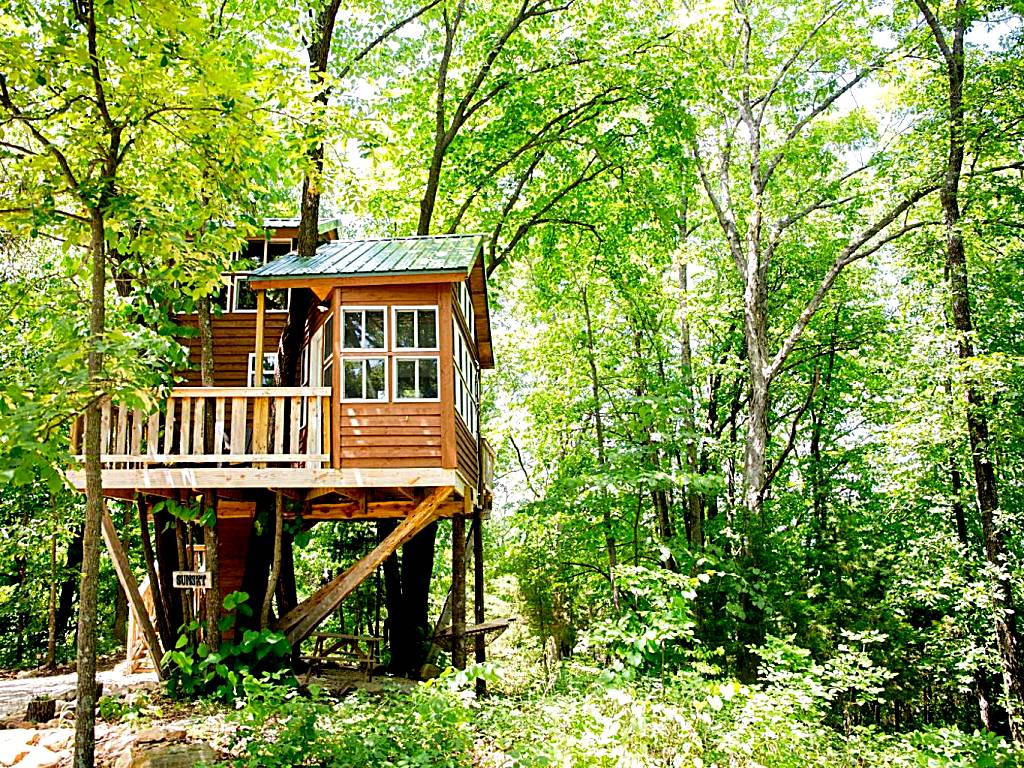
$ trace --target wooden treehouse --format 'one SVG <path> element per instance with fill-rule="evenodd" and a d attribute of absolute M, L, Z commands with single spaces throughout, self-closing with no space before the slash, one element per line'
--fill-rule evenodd
<path fill-rule="evenodd" d="M 240 271 L 227 274 L 212 321 L 214 386 L 201 386 L 199 338 L 187 338 L 192 366 L 158 412 L 148 413 L 106 402 L 102 418 L 103 495 L 151 505 L 160 499 L 205 499 L 216 506 L 221 594 L 241 589 L 258 505 L 283 495 L 308 524 L 329 520 L 392 520 L 375 549 L 278 618 L 275 625 L 295 644 L 310 636 L 353 590 L 402 545 L 439 518 L 455 519 L 461 544 L 466 519 L 481 520 L 490 508 L 494 454 L 479 434 L 480 370 L 493 367 L 482 235 L 433 236 L 345 241 L 334 239 L 332 225 L 321 226 L 323 241 L 314 258 L 301 258 L 293 251 L 297 220 L 271 220 L 264 239 L 250 242 Z M 293 386 L 276 386 L 285 327 L 300 334 Z M 464 611 L 465 563 L 452 591 Z M 107 536 L 117 566 L 119 543 L 108 519 Z M 74 486 L 84 490 L 84 472 L 79 468 L 69 473 Z M 120 575 L 127 591 L 135 587 L 130 573 Z M 132 614 L 137 624 L 145 611 L 139 602 Z M 196 316 L 183 316 L 182 326 L 196 326 Z"/>

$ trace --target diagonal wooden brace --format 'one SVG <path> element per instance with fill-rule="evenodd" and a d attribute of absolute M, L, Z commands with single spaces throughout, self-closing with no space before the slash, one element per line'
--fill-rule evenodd
<path fill-rule="evenodd" d="M 371 552 L 278 620 L 274 628 L 284 633 L 291 644 L 295 646 L 310 635 L 338 606 L 346 596 L 375 571 L 378 566 L 402 545 L 439 517 L 439 507 L 455 492 L 452 486 L 443 486 L 435 489 Z"/>
<path fill-rule="evenodd" d="M 128 561 L 114 525 L 104 505 L 102 524 L 102 531 L 106 545 L 121 585 L 127 595 L 135 620 L 141 628 L 156 672 L 160 680 L 165 679 L 161 665 L 162 653 L 160 643 L 140 593 L 138 583 Z"/>

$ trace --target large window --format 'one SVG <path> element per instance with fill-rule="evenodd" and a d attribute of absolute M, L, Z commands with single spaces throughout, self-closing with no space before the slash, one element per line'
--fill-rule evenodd
<path fill-rule="evenodd" d="M 343 358 L 342 377 L 343 400 L 361 400 L 384 401 L 388 399 L 386 370 L 387 364 L 386 358 L 347 358 Z"/>
<path fill-rule="evenodd" d="M 352 307 L 342 309 L 343 317 L 342 346 L 344 350 L 362 350 L 369 349 L 384 350 L 386 346 L 386 310 L 381 307 L 374 307 L 358 308 Z"/>
<path fill-rule="evenodd" d="M 410 400 L 430 400 L 435 401 L 439 399 L 439 359 L 435 357 L 396 357 L 394 361 L 395 369 L 395 399 Z"/>
<path fill-rule="evenodd" d="M 479 424 L 479 369 L 470 349 L 469 344 L 457 321 L 453 317 L 453 354 L 455 369 L 455 409 L 473 436 L 477 435 Z"/>
<path fill-rule="evenodd" d="M 458 282 L 457 290 L 459 307 L 470 334 L 470 339 L 475 341 L 476 337 L 475 326 L 475 317 L 472 296 L 467 281 Z"/>
<path fill-rule="evenodd" d="M 278 368 L 278 353 L 263 353 L 263 363 L 260 381 L 260 384 L 256 385 L 256 354 L 252 351 L 248 356 L 247 387 L 263 387 L 274 386 L 276 375 Z"/>
<path fill-rule="evenodd" d="M 434 350 L 438 349 L 438 312 L 437 307 L 398 307 L 394 308 L 395 349 L 413 349 Z"/>

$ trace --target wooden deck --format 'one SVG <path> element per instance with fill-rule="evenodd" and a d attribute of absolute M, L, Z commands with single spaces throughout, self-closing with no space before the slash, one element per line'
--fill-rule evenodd
<path fill-rule="evenodd" d="M 483 489 L 465 475 L 462 466 L 412 466 L 403 452 L 392 464 L 367 447 L 361 424 L 342 434 L 332 429 L 332 387 L 183 387 L 174 389 L 162 409 L 150 413 L 106 402 L 102 409 L 101 454 L 104 493 L 113 498 L 132 498 L 138 493 L 176 497 L 187 491 L 229 490 L 244 499 L 259 490 L 280 489 L 309 502 L 308 512 L 317 519 L 355 519 L 371 517 L 404 517 L 420 499 L 424 489 L 452 487 L 452 501 L 445 505 L 445 516 L 472 512 L 472 504 L 489 505 L 493 470 L 493 453 L 485 442 L 482 447 Z M 85 473 L 79 465 L 66 473 L 71 484 L 81 491 L 85 486 Z M 78 422 L 72 432 L 72 451 L 81 451 L 83 426 Z"/>

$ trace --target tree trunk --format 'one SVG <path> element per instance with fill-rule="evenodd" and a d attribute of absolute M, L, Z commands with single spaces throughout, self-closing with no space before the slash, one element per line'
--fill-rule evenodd
<path fill-rule="evenodd" d="M 581 293 L 586 325 L 588 360 L 590 372 L 592 394 L 594 401 L 594 421 L 598 463 L 603 471 L 607 466 L 599 384 L 599 377 L 596 361 L 594 339 L 586 286 Z M 609 568 L 609 578 L 612 602 L 616 612 L 620 610 L 618 587 L 615 571 L 617 564 L 617 553 L 611 516 L 606 503 L 602 503 L 602 526 L 604 530 L 606 550 Z M 601 494 L 601 502 L 607 502 L 605 494 Z"/>
<path fill-rule="evenodd" d="M 55 531 L 50 538 L 50 582 L 48 602 L 47 643 L 47 650 L 45 664 L 47 670 L 54 672 L 56 665 L 56 624 L 57 602 L 57 588 L 58 584 L 57 573 L 57 536 Z"/>
<path fill-rule="evenodd" d="M 260 629 L 266 628 L 269 624 L 270 613 L 281 569 L 281 546 L 284 517 L 284 498 L 282 492 L 276 491 L 275 498 L 274 541 L 272 563 L 262 604 L 260 616 Z"/>
<path fill-rule="evenodd" d="M 944 182 L 940 195 L 945 232 L 946 274 L 950 289 L 952 326 L 956 332 L 958 356 L 969 373 L 966 388 L 966 419 L 971 455 L 976 498 L 980 514 L 985 557 L 994 575 L 990 584 L 995 611 L 995 633 L 1007 703 L 1007 712 L 1012 738 L 1017 743 L 1024 743 L 1024 668 L 1020 659 L 1021 643 L 1017 620 L 1016 603 L 1011 581 L 1007 573 L 1008 561 L 1005 534 L 1000 520 L 997 484 L 990 443 L 989 427 L 982 395 L 968 367 L 975 356 L 966 252 L 962 233 L 959 188 L 965 155 L 964 106 L 965 59 L 964 39 L 968 23 L 968 13 L 963 0 L 958 0 L 950 45 L 925 0 L 916 1 L 945 60 L 948 88 L 949 144 Z"/>
<path fill-rule="evenodd" d="M 485 599 L 483 535 L 483 514 L 481 509 L 477 508 L 474 513 L 473 527 L 472 531 L 473 543 L 474 591 L 474 622 L 479 625 L 485 623 Z M 474 637 L 474 659 L 477 664 L 483 664 L 486 660 L 486 644 L 485 637 L 478 632 Z M 486 696 L 486 680 L 477 677 L 475 684 L 475 692 L 478 697 Z"/>
<path fill-rule="evenodd" d="M 90 336 L 87 370 L 92 398 L 86 410 L 84 442 L 86 489 L 86 513 L 83 534 L 82 562 L 76 656 L 77 679 L 74 765 L 78 768 L 90 768 L 94 765 L 96 686 L 96 633 L 101 523 L 104 510 L 101 456 L 101 402 L 99 398 L 103 363 L 101 344 L 105 329 L 105 299 L 106 279 L 104 218 L 101 209 L 93 208 L 90 218 L 91 287 L 89 332 Z"/>
<path fill-rule="evenodd" d="M 82 562 L 84 527 L 78 526 L 68 547 L 65 562 L 65 575 L 61 584 L 55 621 L 55 632 L 58 640 L 62 640 L 67 634 L 73 611 Z"/>
<path fill-rule="evenodd" d="M 457 669 L 465 669 L 466 663 L 466 548 L 465 519 L 454 515 L 452 522 L 452 618 L 451 626 L 452 634 L 452 664 Z"/>

